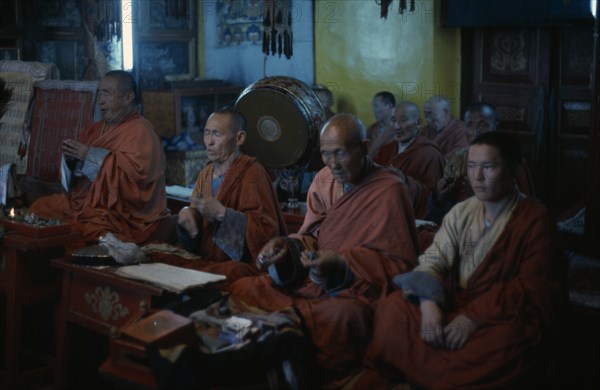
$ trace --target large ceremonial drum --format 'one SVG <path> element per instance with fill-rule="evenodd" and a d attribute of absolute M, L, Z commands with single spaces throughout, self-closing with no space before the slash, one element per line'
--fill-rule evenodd
<path fill-rule="evenodd" d="M 310 87 L 301 81 L 294 78 L 281 76 L 263 78 L 249 85 L 240 95 L 235 104 L 235 108 L 243 114 L 247 121 L 247 135 L 246 140 L 242 147 L 243 152 L 258 159 L 264 165 L 271 168 L 283 168 L 304 163 L 317 143 L 320 128 L 325 118 L 324 110 L 319 100 Z"/>

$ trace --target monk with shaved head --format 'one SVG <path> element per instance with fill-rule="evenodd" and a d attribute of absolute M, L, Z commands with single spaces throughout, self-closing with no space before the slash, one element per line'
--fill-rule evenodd
<path fill-rule="evenodd" d="M 320 151 L 325 166 L 315 177 L 308 192 L 306 217 L 302 226 L 297 234 L 272 239 L 262 249 L 257 259 L 257 266 L 267 272 L 260 276 L 244 278 L 232 284 L 229 289 L 235 297 L 264 310 L 276 311 L 293 305 L 301 314 L 316 350 L 316 357 L 323 382 L 338 380 L 360 368 L 365 347 L 371 336 L 371 322 L 374 304 L 390 291 L 391 276 L 411 270 L 415 264 L 418 249 L 412 206 L 401 178 L 390 169 L 374 164 L 368 156 L 368 144 L 363 124 L 352 114 L 337 114 L 324 124 L 320 136 Z"/>
<path fill-rule="evenodd" d="M 430 194 L 435 188 L 438 181 L 441 177 L 444 167 L 444 158 L 438 146 L 420 133 L 422 123 L 420 111 L 417 105 L 409 101 L 405 101 L 398 104 L 394 109 L 391 118 L 391 127 L 394 131 L 394 140 L 382 147 L 373 159 L 383 165 L 388 165 L 398 169 L 405 177 L 405 182 L 409 188 L 414 207 L 415 217 L 419 219 L 424 219 L 427 213 L 427 202 Z"/>
<path fill-rule="evenodd" d="M 469 145 L 464 127 L 464 123 L 458 119 L 453 117 L 450 111 L 451 107 L 450 102 L 446 97 L 437 95 L 428 99 L 424 105 L 424 114 L 428 123 L 425 129 L 424 134 L 440 147 L 443 155 L 447 160 L 458 149 L 465 147 Z"/>

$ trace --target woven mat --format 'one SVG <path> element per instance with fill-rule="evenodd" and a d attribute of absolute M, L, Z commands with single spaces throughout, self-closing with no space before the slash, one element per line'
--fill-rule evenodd
<path fill-rule="evenodd" d="M 28 163 L 26 175 L 49 181 L 55 181 L 59 180 L 61 149 L 61 143 L 64 139 L 77 137 L 80 132 L 93 121 L 95 93 L 87 90 L 55 89 L 48 89 L 36 88 L 33 114 L 31 122 L 31 131 L 27 154 Z"/>
<path fill-rule="evenodd" d="M 11 72 L 1 72 L 0 75 L 13 90 L 13 94 L 7 111 L 0 121 L 0 164 L 13 163 L 17 165 L 17 173 L 24 173 L 26 170 L 27 160 L 19 157 L 18 152 L 22 137 L 22 133 L 27 114 L 27 110 L 33 94 L 33 83 L 39 79 L 23 73 Z"/>
<path fill-rule="evenodd" d="M 568 276 L 569 294 L 571 303 L 579 306 L 600 309 L 600 260 L 593 259 L 578 255 L 572 252 L 566 252 L 570 263 Z"/>

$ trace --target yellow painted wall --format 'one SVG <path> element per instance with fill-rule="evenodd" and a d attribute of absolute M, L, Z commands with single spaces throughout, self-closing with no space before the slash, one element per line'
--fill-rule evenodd
<path fill-rule="evenodd" d="M 371 100 L 374 94 L 382 90 L 388 90 L 396 96 L 397 101 L 412 100 L 422 108 L 424 100 L 437 93 L 446 96 L 453 102 L 452 113 L 460 118 L 460 30 L 456 28 L 447 29 L 440 26 L 440 0 L 416 0 L 414 13 L 398 14 L 399 0 L 393 2 L 387 19 L 380 19 L 380 8 L 373 0 L 316 0 L 314 9 L 315 27 L 315 50 L 316 82 L 328 86 L 334 93 L 336 100 L 335 108 L 337 112 L 351 112 L 356 114 L 368 125 L 374 122 L 371 106 Z"/>

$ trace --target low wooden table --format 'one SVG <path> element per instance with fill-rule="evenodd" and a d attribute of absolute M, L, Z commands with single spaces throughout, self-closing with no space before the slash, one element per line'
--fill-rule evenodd
<path fill-rule="evenodd" d="M 3 315 L 6 319 L 6 326 L 4 356 L 4 370 L 0 387 L 4 389 L 11 389 L 18 388 L 22 382 L 31 377 L 47 376 L 51 377 L 54 367 L 53 359 L 49 359 L 44 366 L 25 371 L 20 365 L 20 357 L 23 351 L 22 344 L 23 317 L 23 309 L 25 305 L 48 302 L 53 305 L 58 297 L 59 275 L 51 266 L 51 260 L 64 256 L 65 246 L 81 241 L 79 234 L 71 233 L 42 238 L 33 238 L 7 231 L 0 246 L 0 293 L 6 297 L 6 311 Z"/>
<path fill-rule="evenodd" d="M 162 297 L 164 290 L 155 286 L 116 275 L 112 268 L 95 268 L 79 266 L 72 263 L 70 259 L 65 258 L 52 261 L 53 265 L 63 271 L 62 293 L 58 323 L 57 342 L 57 363 L 54 388 L 63 390 L 67 385 L 67 379 L 69 356 L 69 327 L 74 324 L 95 332 L 108 336 L 117 332 L 126 323 L 137 320 L 153 306 L 153 298 Z"/>

